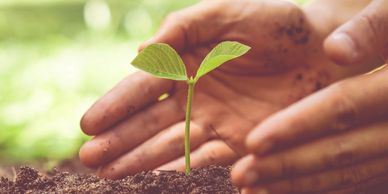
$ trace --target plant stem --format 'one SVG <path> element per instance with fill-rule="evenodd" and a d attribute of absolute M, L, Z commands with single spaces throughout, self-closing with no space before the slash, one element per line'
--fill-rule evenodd
<path fill-rule="evenodd" d="M 191 113 L 194 90 L 195 82 L 192 78 L 190 78 L 187 83 L 188 83 L 188 87 L 187 104 L 186 109 L 185 128 L 185 163 L 186 175 L 190 174 L 191 169 L 190 162 L 190 127 Z"/>

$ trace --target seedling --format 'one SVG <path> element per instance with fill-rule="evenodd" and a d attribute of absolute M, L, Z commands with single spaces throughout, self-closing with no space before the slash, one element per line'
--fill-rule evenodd
<path fill-rule="evenodd" d="M 172 80 L 181 81 L 185 81 L 188 85 L 187 105 L 186 109 L 185 128 L 185 165 L 186 174 L 190 174 L 190 121 L 192 104 L 195 85 L 201 77 L 228 61 L 243 55 L 251 48 L 238 42 L 230 41 L 224 41 L 216 46 L 205 58 L 200 65 L 195 76 L 188 76 L 186 70 L 184 62 L 175 50 L 167 44 L 161 43 L 152 44 L 142 50 L 132 62 L 132 65 L 155 76 Z"/>

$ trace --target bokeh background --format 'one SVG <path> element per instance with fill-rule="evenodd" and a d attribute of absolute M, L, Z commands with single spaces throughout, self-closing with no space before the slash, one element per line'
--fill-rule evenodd
<path fill-rule="evenodd" d="M 53 163 L 76 156 L 80 145 L 89 138 L 82 134 L 79 127 L 79 121 L 82 115 L 94 101 L 112 87 L 116 83 L 134 70 L 130 68 L 129 62 L 136 54 L 137 46 L 152 35 L 157 29 L 160 23 L 169 12 L 194 4 L 197 0 L 0 0 L 0 165 L 20 163 L 47 162 Z M 302 4 L 303 0 L 297 2 Z"/>

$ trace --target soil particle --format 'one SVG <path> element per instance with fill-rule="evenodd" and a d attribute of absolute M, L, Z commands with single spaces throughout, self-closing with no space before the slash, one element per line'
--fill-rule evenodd
<path fill-rule="evenodd" d="M 295 44 L 299 45 L 302 44 L 306 44 L 309 40 L 309 32 L 304 29 L 304 28 L 300 26 L 296 26 L 292 25 L 287 28 L 286 27 L 286 32 L 289 37 L 291 38 L 294 43 Z"/>
<path fill-rule="evenodd" d="M 48 177 L 44 176 L 35 169 L 28 167 L 23 167 L 19 168 L 15 182 L 3 177 L 0 178 L 0 194 L 17 193 L 37 193 L 41 194 L 52 193 L 125 193 L 140 193 L 149 194 L 160 193 L 164 194 L 177 193 L 189 193 L 193 194 L 206 193 L 218 194 L 239 193 L 238 189 L 231 184 L 229 175 L 230 169 L 228 168 L 216 166 L 210 166 L 205 168 L 193 169 L 190 175 L 188 176 L 181 172 L 171 171 L 143 172 L 137 174 L 133 176 L 129 176 L 120 180 L 114 180 L 99 178 L 93 175 L 80 174 L 76 174 L 65 172 L 55 171 L 52 176 Z"/>
<path fill-rule="evenodd" d="M 281 26 L 283 25 L 279 25 L 278 29 L 277 29 L 275 34 L 278 36 L 287 35 L 292 42 L 296 45 L 303 45 L 308 43 L 310 34 L 310 30 L 309 30 L 307 25 L 302 17 L 297 20 L 293 21 L 292 21 L 287 25 Z"/>

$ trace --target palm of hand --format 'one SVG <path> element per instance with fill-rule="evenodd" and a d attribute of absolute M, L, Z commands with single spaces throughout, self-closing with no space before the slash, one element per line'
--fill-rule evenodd
<path fill-rule="evenodd" d="M 192 121 L 199 129 L 204 137 L 200 138 L 201 142 L 192 141 L 192 144 L 201 145 L 208 141 L 222 141 L 227 152 L 238 157 L 245 155 L 244 143 L 244 139 L 248 132 L 261 121 L 273 113 L 330 83 L 330 79 L 328 74 L 329 70 L 322 68 L 319 61 L 315 61 L 314 65 L 307 65 L 293 66 L 286 64 L 280 68 L 291 67 L 284 69 L 270 69 L 275 72 L 269 74 L 264 68 L 263 62 L 271 62 L 262 60 L 260 56 L 253 58 L 243 58 L 227 64 L 214 71 L 200 80 L 197 84 L 195 90 L 193 106 Z M 175 97 L 184 111 L 185 103 L 186 103 L 186 84 L 177 83 L 171 97 Z M 198 52 L 192 51 L 183 57 L 186 64 L 199 64 L 203 56 L 201 51 L 206 49 L 198 49 Z M 183 169 L 183 158 L 180 164 L 168 165 L 163 167 Z M 218 162 L 224 162 L 221 157 L 219 161 L 215 155 L 214 160 Z M 194 72 L 195 67 L 189 67 L 189 71 Z M 239 71 L 245 67 L 244 73 Z M 302 65 L 307 61 L 301 61 Z"/>

